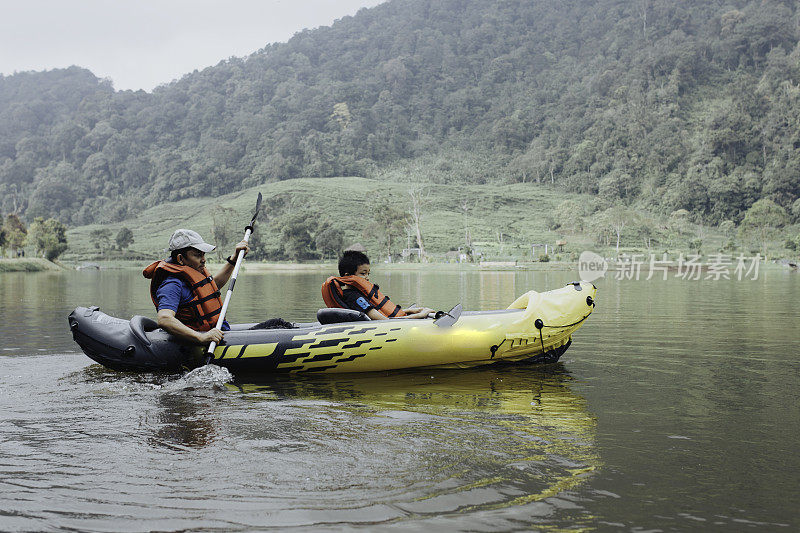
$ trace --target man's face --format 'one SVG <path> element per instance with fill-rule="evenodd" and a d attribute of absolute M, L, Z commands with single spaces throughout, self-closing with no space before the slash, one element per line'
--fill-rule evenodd
<path fill-rule="evenodd" d="M 205 253 L 190 247 L 185 254 L 178 255 L 178 263 L 190 267 L 202 273 L 205 266 Z"/>
<path fill-rule="evenodd" d="M 370 269 L 370 264 L 369 263 L 365 264 L 360 264 L 356 270 L 355 275 L 363 278 L 367 281 L 369 281 Z"/>

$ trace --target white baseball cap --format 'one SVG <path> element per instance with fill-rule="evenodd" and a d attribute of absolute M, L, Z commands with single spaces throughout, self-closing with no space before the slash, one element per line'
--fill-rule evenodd
<path fill-rule="evenodd" d="M 186 229 L 177 229 L 172 235 L 169 241 L 168 250 L 173 251 L 189 247 L 194 248 L 202 252 L 212 252 L 217 246 L 206 243 L 198 233 L 194 231 Z"/>

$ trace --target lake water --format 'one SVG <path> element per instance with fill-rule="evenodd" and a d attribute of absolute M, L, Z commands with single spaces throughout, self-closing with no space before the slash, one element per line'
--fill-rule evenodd
<path fill-rule="evenodd" d="M 138 313 L 154 316 L 145 280 L 133 270 L 0 275 L 0 530 L 160 531 L 311 530 L 393 530 L 492 531 L 577 529 L 607 531 L 797 531 L 800 527 L 800 313 L 800 276 L 790 271 L 762 271 L 756 281 L 598 280 L 597 307 L 559 364 L 540 367 L 485 368 L 461 371 L 413 371 L 372 375 L 283 377 L 252 383 L 211 366 L 184 376 L 126 375 L 104 370 L 81 353 L 70 337 L 65 316 L 77 305 L 98 305 L 107 313 L 126 318 Z M 466 309 L 499 309 L 527 290 L 556 288 L 577 277 L 575 272 L 383 272 L 376 266 L 373 276 L 394 300 L 445 309 L 461 301 Z M 233 321 L 255 322 L 273 316 L 310 322 L 321 303 L 319 288 L 324 273 L 244 272 L 237 284 L 230 315 Z"/>

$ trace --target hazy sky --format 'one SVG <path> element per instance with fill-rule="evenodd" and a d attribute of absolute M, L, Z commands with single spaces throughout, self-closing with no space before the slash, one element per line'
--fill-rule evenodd
<path fill-rule="evenodd" d="M 386 0 L 0 0 L 0 73 L 8 75 L 16 71 L 43 70 L 77 65 L 89 69 L 97 76 L 112 78 L 116 89 L 151 89 L 197 69 L 201 69 L 233 56 L 246 56 L 270 43 L 287 41 L 293 34 L 303 29 L 329 25 L 335 20 L 356 13 L 360 8 L 378 5 Z"/>

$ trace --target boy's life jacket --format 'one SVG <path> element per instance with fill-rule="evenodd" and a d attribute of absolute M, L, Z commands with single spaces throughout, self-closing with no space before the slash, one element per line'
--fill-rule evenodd
<path fill-rule="evenodd" d="M 161 284 L 167 276 L 172 275 L 184 280 L 189 286 L 193 294 L 193 299 L 188 303 L 179 305 L 175 315 L 178 320 L 190 328 L 197 331 L 207 331 L 216 326 L 216 317 L 221 311 L 222 305 L 219 289 L 205 267 L 202 273 L 190 267 L 166 261 L 157 261 L 144 268 L 143 276 L 151 280 L 150 291 L 152 300 L 158 311 L 157 291 Z"/>
<path fill-rule="evenodd" d="M 343 299 L 343 292 L 342 285 L 345 284 L 361 293 L 364 298 L 377 310 L 388 318 L 407 316 L 400 306 L 395 304 L 386 296 L 381 293 L 377 284 L 373 284 L 359 276 L 350 275 L 339 277 L 329 277 L 322 285 L 322 296 L 325 303 L 328 307 L 335 308 L 348 308 Z"/>

